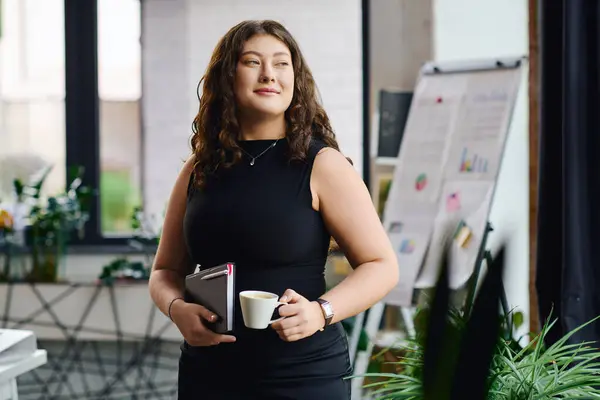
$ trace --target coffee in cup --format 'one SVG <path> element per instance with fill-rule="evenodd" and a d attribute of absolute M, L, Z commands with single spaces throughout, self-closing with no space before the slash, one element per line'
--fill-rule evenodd
<path fill-rule="evenodd" d="M 252 299 L 272 299 L 272 295 L 270 294 L 260 293 L 256 293 L 254 294 L 250 294 L 246 296 Z"/>
<path fill-rule="evenodd" d="M 273 293 L 261 291 L 243 291 L 239 294 L 242 313 L 245 326 L 252 329 L 265 329 L 272 323 L 281 320 L 282 318 L 271 320 L 273 313 L 277 307 L 287 304 L 278 301 L 279 296 Z"/>

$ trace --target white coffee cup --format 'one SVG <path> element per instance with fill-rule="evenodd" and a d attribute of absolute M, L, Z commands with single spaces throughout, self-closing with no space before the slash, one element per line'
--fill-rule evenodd
<path fill-rule="evenodd" d="M 271 319 L 273 313 L 278 306 L 287 304 L 278 301 L 279 296 L 273 293 L 261 291 L 243 291 L 239 294 L 244 323 L 246 327 L 253 329 L 266 329 L 271 324 L 284 318 L 272 320 Z"/>

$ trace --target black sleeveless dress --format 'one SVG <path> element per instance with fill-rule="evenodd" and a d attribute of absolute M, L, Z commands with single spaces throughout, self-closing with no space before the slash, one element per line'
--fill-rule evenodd
<path fill-rule="evenodd" d="M 325 145 L 318 141 L 312 141 L 307 162 L 289 161 L 287 140 L 281 139 L 275 146 L 258 158 L 252 167 L 248 156 L 231 168 L 218 172 L 201 190 L 190 185 L 184 225 L 185 240 L 193 263 L 207 268 L 229 261 L 236 262 L 236 316 L 233 334 L 238 341 L 210 347 L 193 347 L 184 342 L 179 365 L 179 399 L 196 399 L 219 400 L 254 399 L 343 400 L 350 399 L 350 380 L 343 379 L 351 374 L 347 340 L 340 322 L 307 338 L 294 342 L 284 342 L 271 327 L 264 330 L 252 330 L 244 326 L 237 293 L 244 290 L 264 290 L 282 295 L 288 287 L 312 301 L 325 293 L 324 267 L 328 253 L 330 237 L 319 212 L 313 211 L 310 187 L 310 177 L 315 156 Z M 273 140 L 240 141 L 240 146 L 250 154 L 258 155 L 272 144 Z"/>

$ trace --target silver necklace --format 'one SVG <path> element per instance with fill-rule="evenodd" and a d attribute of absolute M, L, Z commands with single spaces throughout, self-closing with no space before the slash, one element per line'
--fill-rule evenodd
<path fill-rule="evenodd" d="M 254 166 L 255 162 L 255 160 L 259 158 L 266 153 L 266 152 L 274 147 L 280 139 L 277 139 L 268 147 L 259 154 L 255 156 L 247 152 L 247 151 L 240 147 L 241 150 L 251 159 L 249 164 L 250 166 Z"/>

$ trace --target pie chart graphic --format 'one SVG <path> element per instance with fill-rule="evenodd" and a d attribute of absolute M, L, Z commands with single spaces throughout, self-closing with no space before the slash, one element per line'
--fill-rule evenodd
<path fill-rule="evenodd" d="M 417 191 L 423 191 L 427 184 L 427 177 L 425 173 L 422 173 L 418 175 L 415 182 L 415 187 Z"/>

